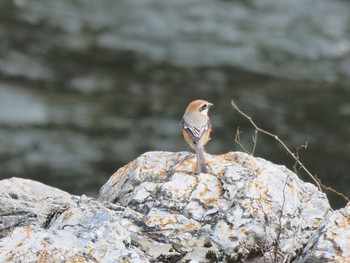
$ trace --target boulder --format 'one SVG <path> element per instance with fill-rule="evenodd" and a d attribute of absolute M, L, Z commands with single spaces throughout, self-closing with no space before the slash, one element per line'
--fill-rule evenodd
<path fill-rule="evenodd" d="M 209 173 L 195 174 L 195 155 L 187 152 L 148 152 L 118 170 L 101 189 L 98 200 L 84 196 L 75 196 L 55 188 L 30 180 L 13 178 L 0 181 L 0 262 L 191 262 L 348 262 L 350 253 L 349 243 L 350 237 L 349 206 L 333 212 L 325 195 L 312 184 L 303 182 L 292 172 L 283 166 L 239 152 L 216 155 L 205 154 Z"/>
<path fill-rule="evenodd" d="M 125 209 L 110 205 L 108 209 L 101 203 L 84 196 L 80 197 L 71 195 L 58 189 L 44 185 L 38 182 L 17 178 L 13 178 L 0 181 L 0 231 L 1 235 L 0 244 L 0 262 L 112 262 L 149 262 L 139 250 L 131 247 L 130 233 L 123 226 L 120 214 Z"/>
<path fill-rule="evenodd" d="M 306 242 L 323 221 L 330 208 L 327 198 L 312 184 L 303 182 L 292 172 L 285 167 L 239 152 L 232 152 L 221 155 L 206 155 L 209 172 L 205 174 L 194 175 L 195 156 L 187 152 L 172 153 L 158 152 L 151 152 L 143 155 L 116 172 L 102 188 L 98 199 L 118 204 L 127 207 L 144 215 L 142 231 L 156 237 L 159 242 L 172 245 L 172 249 L 183 255 L 182 260 L 194 260 L 204 263 L 206 259 L 224 260 L 259 259 L 266 261 L 275 258 L 295 258 Z"/>

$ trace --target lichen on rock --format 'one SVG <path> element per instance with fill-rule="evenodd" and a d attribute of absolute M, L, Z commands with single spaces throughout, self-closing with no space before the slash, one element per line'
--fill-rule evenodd
<path fill-rule="evenodd" d="M 298 259 L 297 263 L 327 262 L 350 262 L 350 203 L 348 203 L 346 207 L 328 214 L 327 218 L 317 229 L 307 243 L 303 250 L 302 255 Z"/>
<path fill-rule="evenodd" d="M 191 259 L 188 255 L 196 254 L 196 250 L 204 250 L 196 246 L 188 246 L 189 243 L 200 244 L 209 239 L 216 249 L 210 248 L 212 252 L 238 259 L 248 257 L 252 250 L 259 249 L 264 252 L 261 256 L 267 260 L 278 242 L 279 252 L 296 257 L 296 251 L 301 249 L 313 232 L 319 226 L 330 207 L 326 196 L 313 185 L 302 181 L 292 172 L 285 167 L 239 152 L 233 152 L 216 156 L 207 154 L 206 158 L 210 171 L 206 174 L 193 175 L 194 156 L 186 152 L 177 153 L 151 152 L 143 155 L 114 174 L 100 191 L 99 200 L 119 203 L 143 214 L 147 220 L 142 230 L 146 233 L 150 231 L 156 236 L 159 242 L 170 244 L 184 255 L 183 260 Z M 196 260 L 200 262 L 205 261 L 203 252 Z M 163 161 L 166 155 L 167 161 Z"/>
<path fill-rule="evenodd" d="M 121 214 L 124 208 L 120 208 L 115 210 L 108 208 L 101 203 L 85 196 L 73 196 L 65 192 L 34 181 L 17 178 L 13 178 L 0 181 L 0 199 L 1 203 L 0 214 L 0 262 L 121 262 L 131 262 L 136 263 L 149 262 L 141 251 L 131 246 L 131 239 L 129 231 L 123 226 Z"/>
<path fill-rule="evenodd" d="M 30 180 L 15 178 L 0 181 L 0 262 L 7 262 L 187 262 L 296 262 L 300 263 L 319 262 L 348 262 L 350 253 L 349 241 L 350 237 L 349 206 L 336 211 L 331 210 L 326 196 L 313 185 L 302 181 L 298 176 L 283 166 L 239 152 L 232 152 L 221 155 L 206 155 L 208 173 L 194 174 L 195 156 L 187 152 L 148 152 L 118 170 L 101 189 L 98 200 L 84 196 L 74 196 L 60 190 Z"/>

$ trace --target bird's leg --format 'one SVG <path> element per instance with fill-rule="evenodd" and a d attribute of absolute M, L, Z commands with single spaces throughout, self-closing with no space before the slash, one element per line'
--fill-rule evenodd
<path fill-rule="evenodd" d="M 199 174 L 203 172 L 203 173 L 207 173 L 207 170 L 205 160 L 203 153 L 203 149 L 200 145 L 196 145 L 195 151 L 196 153 L 196 173 Z"/>

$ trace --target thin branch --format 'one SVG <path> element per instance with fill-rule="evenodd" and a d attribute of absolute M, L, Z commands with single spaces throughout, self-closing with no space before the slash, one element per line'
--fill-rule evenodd
<path fill-rule="evenodd" d="M 348 198 L 345 194 L 344 194 L 336 190 L 331 187 L 325 186 L 325 185 L 321 183 L 321 181 L 317 176 L 316 174 L 315 177 L 319 182 L 321 186 L 325 189 L 334 193 L 340 196 L 346 200 L 348 202 L 350 202 L 349 196 Z"/>
<path fill-rule="evenodd" d="M 240 131 L 239 126 L 236 131 L 235 140 L 236 143 L 247 153 L 253 156 L 254 156 L 255 151 L 257 143 L 258 133 L 257 129 L 252 137 L 253 143 L 253 147 L 251 151 L 250 151 L 245 147 L 241 141 L 241 137 L 240 136 L 242 132 Z"/>
<path fill-rule="evenodd" d="M 257 143 L 258 135 L 258 130 L 255 130 L 255 132 L 252 138 L 253 140 L 253 146 L 252 153 L 250 153 L 254 156 L 255 151 Z"/>
<path fill-rule="evenodd" d="M 246 153 L 251 154 L 244 146 L 241 141 L 240 134 L 242 133 L 239 128 L 238 126 L 237 128 L 235 137 L 235 141 Z"/>
<path fill-rule="evenodd" d="M 274 138 L 276 140 L 281 144 L 288 153 L 295 161 L 297 165 L 299 165 L 300 169 L 304 170 L 308 175 L 316 184 L 319 190 L 322 192 L 322 188 L 326 189 L 335 193 L 342 197 L 348 202 L 350 202 L 350 199 L 342 193 L 339 192 L 330 187 L 324 186 L 319 179 L 314 176 L 305 166 L 300 160 L 299 158 L 300 157 L 295 155 L 277 135 L 262 129 L 257 126 L 250 116 L 241 111 L 233 100 L 231 100 L 231 102 L 232 106 L 236 109 L 238 113 L 244 117 L 249 120 L 249 121 L 254 127 L 256 131 L 256 132 L 260 132 Z"/>
<path fill-rule="evenodd" d="M 308 146 L 308 142 L 305 142 L 305 144 L 303 144 L 297 147 L 295 153 L 296 158 L 299 160 L 300 160 L 299 150 L 303 148 L 304 149 L 306 150 Z M 298 164 L 296 161 L 295 164 L 293 166 L 294 171 L 297 175 L 298 166 Z M 300 166 L 299 169 L 301 168 Z"/>
<path fill-rule="evenodd" d="M 284 143 L 281 139 L 279 139 L 277 135 L 264 130 L 258 127 L 255 123 L 250 116 L 246 115 L 245 113 L 240 110 L 233 100 L 231 100 L 231 103 L 232 105 L 238 112 L 239 113 L 246 118 L 247 118 L 257 131 L 263 133 L 276 139 L 294 159 L 301 168 L 312 178 L 318 187 L 321 192 L 322 190 L 321 186 L 316 178 L 312 175 L 312 174 L 304 165 L 293 153 Z"/>
<path fill-rule="evenodd" d="M 288 182 L 289 176 L 287 176 L 286 179 L 285 183 L 283 187 L 283 191 L 282 205 L 280 210 L 280 214 L 278 219 L 279 225 L 279 227 L 276 238 L 275 237 L 274 252 L 274 262 L 278 263 L 278 254 L 280 247 L 280 241 L 282 230 L 282 221 L 283 213 L 286 201 L 285 190 L 286 192 L 286 187 Z M 284 255 L 283 256 L 284 258 Z"/>

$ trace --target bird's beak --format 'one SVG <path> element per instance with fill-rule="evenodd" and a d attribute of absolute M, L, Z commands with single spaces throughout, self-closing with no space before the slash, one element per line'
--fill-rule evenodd
<path fill-rule="evenodd" d="M 215 104 L 209 103 L 208 104 L 209 108 L 213 107 L 214 105 Z"/>

